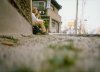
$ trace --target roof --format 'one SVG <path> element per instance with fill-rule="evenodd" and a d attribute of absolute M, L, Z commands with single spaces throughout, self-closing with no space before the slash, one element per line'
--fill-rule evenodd
<path fill-rule="evenodd" d="M 61 9 L 63 7 L 59 4 L 58 4 L 56 0 L 51 0 L 51 2 L 57 9 Z"/>

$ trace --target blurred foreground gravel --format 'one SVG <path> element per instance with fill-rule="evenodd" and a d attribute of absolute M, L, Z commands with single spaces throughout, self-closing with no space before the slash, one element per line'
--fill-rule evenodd
<path fill-rule="evenodd" d="M 34 35 L 33 36 L 29 36 L 15 37 L 19 40 L 11 46 L 8 45 L 2 42 L 6 39 L 0 38 L 0 72 L 100 72 L 100 37 L 88 37 L 76 36 L 58 35 Z M 66 59 L 67 55 L 69 57 Z M 69 60 L 67 59 L 70 58 Z M 70 46 L 71 45 L 73 46 Z"/>

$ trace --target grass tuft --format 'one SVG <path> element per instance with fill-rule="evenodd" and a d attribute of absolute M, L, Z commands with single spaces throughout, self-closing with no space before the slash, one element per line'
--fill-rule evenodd
<path fill-rule="evenodd" d="M 81 49 L 74 47 L 74 46 L 73 42 L 68 43 L 70 44 L 61 44 L 63 45 L 59 44 L 51 44 L 47 47 L 50 48 L 57 50 L 65 50 L 65 49 L 74 51 L 78 52 L 82 50 Z"/>
<path fill-rule="evenodd" d="M 2 64 L 4 62 L 0 57 L 0 64 Z"/>
<path fill-rule="evenodd" d="M 17 43 L 18 39 L 13 38 L 15 37 L 8 36 L 2 35 L 4 36 L 0 36 L 0 38 L 2 38 L 6 39 L 11 40 L 15 43 Z"/>
<path fill-rule="evenodd" d="M 74 65 L 75 61 L 75 59 L 73 58 L 68 57 L 70 56 L 54 56 L 53 58 L 49 60 L 49 62 L 52 66 L 57 67 L 68 67 Z"/>
<path fill-rule="evenodd" d="M 48 69 L 45 69 L 47 70 L 42 72 L 63 72 L 61 71 L 64 70 L 66 71 L 63 71 L 64 72 L 68 71 L 66 70 L 69 69 L 69 67 L 71 67 L 75 64 L 76 60 L 76 59 L 66 56 L 57 56 L 59 55 L 52 57 L 54 58 L 48 59 L 49 66 Z"/>
<path fill-rule="evenodd" d="M 5 45 L 12 46 L 18 42 L 18 39 L 13 38 L 15 37 L 7 36 L 0 36 L 1 39 L 2 37 L 1 43 Z"/>
<path fill-rule="evenodd" d="M 12 71 L 15 72 L 34 72 L 31 68 L 25 67 L 22 67 L 18 68 Z"/>

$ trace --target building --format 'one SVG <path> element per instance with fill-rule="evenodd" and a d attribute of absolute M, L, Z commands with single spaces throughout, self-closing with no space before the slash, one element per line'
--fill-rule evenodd
<path fill-rule="evenodd" d="M 68 26 L 67 24 L 68 28 L 66 30 L 67 32 L 65 33 L 70 34 L 75 34 L 74 26 L 75 24 L 75 20 L 69 20 L 68 22 Z"/>
<path fill-rule="evenodd" d="M 32 4 L 34 4 L 31 6 L 37 7 L 41 14 L 41 18 L 45 20 L 45 25 L 47 29 L 48 32 L 51 33 L 59 33 L 60 32 L 61 24 L 61 17 L 58 13 L 58 12 L 61 8 L 61 4 L 60 6 L 55 0 L 33 0 Z"/>
<path fill-rule="evenodd" d="M 92 31 L 91 30 L 91 34 L 100 34 L 100 27 L 98 27 Z"/>

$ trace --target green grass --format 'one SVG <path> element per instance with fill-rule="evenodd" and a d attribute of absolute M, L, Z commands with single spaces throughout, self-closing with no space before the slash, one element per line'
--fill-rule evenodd
<path fill-rule="evenodd" d="M 61 71 L 62 72 L 62 70 L 65 72 L 68 70 L 66 69 L 68 69 L 74 65 L 76 61 L 76 59 L 72 58 L 71 58 L 68 56 L 61 56 L 55 55 L 57 56 L 52 57 L 54 58 L 48 59 L 49 66 L 48 69 L 45 69 L 47 70 L 42 72 L 60 72 Z M 64 71 L 64 70 L 65 70 L 66 71 Z"/>
<path fill-rule="evenodd" d="M 18 43 L 18 39 L 15 38 L 10 36 L 6 36 L 2 35 L 4 36 L 0 36 L 1 40 L 0 41 L 1 44 L 9 46 L 13 46 Z"/>
<path fill-rule="evenodd" d="M 64 46 L 69 50 L 76 51 L 76 52 L 83 51 L 81 49 L 74 47 L 74 46 L 73 42 L 71 42 L 67 45 Z"/>
<path fill-rule="evenodd" d="M 76 52 L 81 51 L 81 49 L 74 47 L 74 46 L 73 42 L 69 42 L 69 44 L 61 44 L 63 45 L 59 44 L 51 44 L 47 47 L 55 50 L 65 50 L 65 49 L 73 51 L 78 51 Z"/>
<path fill-rule="evenodd" d="M 47 47 L 50 48 L 54 49 L 58 47 L 57 46 L 56 44 L 51 44 Z"/>
<path fill-rule="evenodd" d="M 47 47 L 53 49 L 55 53 L 55 54 L 52 58 L 48 59 L 49 67 L 47 71 L 44 72 L 57 72 L 61 71 L 62 72 L 61 70 L 66 70 L 63 72 L 65 72 L 71 68 L 69 67 L 73 67 L 77 59 L 77 53 L 78 52 L 83 51 L 80 49 L 75 47 L 73 41 L 68 42 L 70 43 L 62 44 L 51 44 Z M 76 54 L 76 55 L 75 55 L 71 54 L 73 55 L 67 54 L 71 52 Z M 62 53 L 63 51 L 67 53 L 63 54 Z M 68 53 L 68 51 L 69 51 L 69 52 Z"/>
<path fill-rule="evenodd" d="M 0 57 L 0 64 L 2 64 L 4 62 Z"/>
<path fill-rule="evenodd" d="M 22 67 L 18 68 L 12 71 L 15 72 L 34 72 L 33 69 L 26 67 Z"/>
<path fill-rule="evenodd" d="M 64 55 L 66 56 L 54 56 L 51 60 L 50 58 L 49 63 L 55 67 L 66 67 L 64 66 L 68 67 L 74 64 L 75 63 L 75 59 L 73 58 L 69 58 L 71 57 Z"/>
<path fill-rule="evenodd" d="M 15 43 L 19 42 L 18 41 L 18 39 L 13 38 L 15 37 L 8 36 L 2 35 L 4 36 L 0 36 L 0 38 L 4 38 L 6 40 L 10 40 L 14 42 Z"/>
<path fill-rule="evenodd" d="M 99 44 L 97 48 L 100 50 L 100 46 Z"/>

